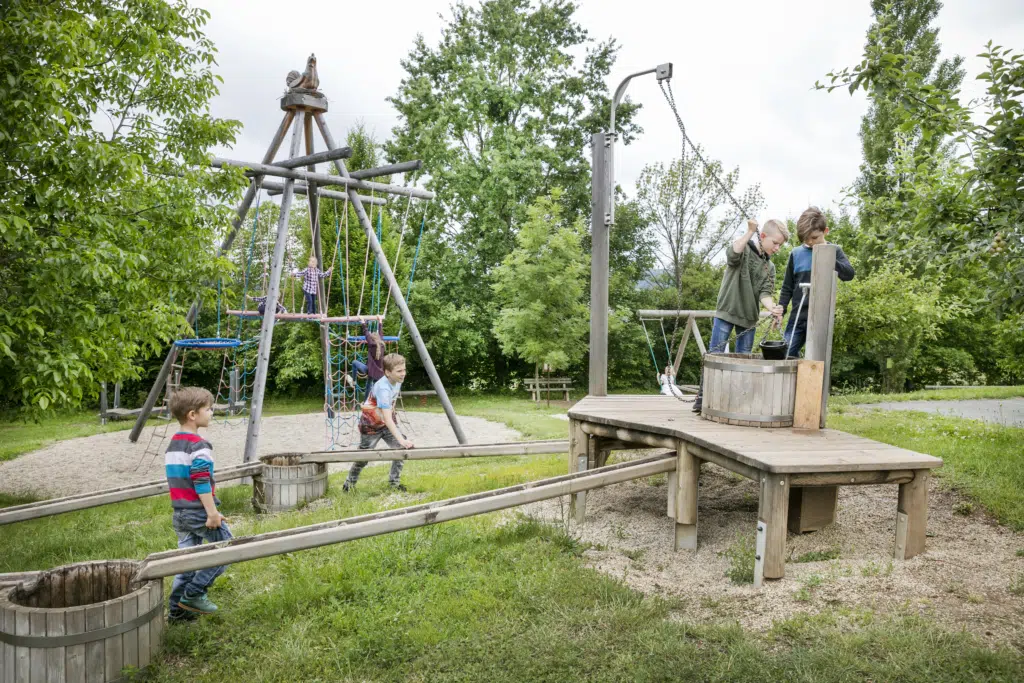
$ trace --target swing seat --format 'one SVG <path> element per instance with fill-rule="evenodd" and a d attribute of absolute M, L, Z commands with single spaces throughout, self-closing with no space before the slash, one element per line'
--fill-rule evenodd
<path fill-rule="evenodd" d="M 234 348 L 240 346 L 242 342 L 238 339 L 232 338 L 210 337 L 212 338 L 191 338 L 175 340 L 173 345 L 179 348 L 194 349 L 219 349 Z"/>

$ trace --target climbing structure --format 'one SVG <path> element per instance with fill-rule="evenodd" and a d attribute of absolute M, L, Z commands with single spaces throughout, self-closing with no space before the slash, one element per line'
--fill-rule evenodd
<path fill-rule="evenodd" d="M 254 314 L 245 307 L 231 312 L 241 320 L 252 320 L 261 324 L 248 404 L 250 413 L 244 457 L 245 462 L 256 460 L 268 364 L 275 323 L 280 319 L 305 319 L 318 324 L 323 358 L 325 407 L 328 421 L 348 412 L 358 393 L 348 393 L 346 375 L 355 385 L 356 375 L 350 371 L 351 361 L 359 352 L 358 336 L 347 332 L 353 324 L 379 330 L 392 301 L 402 317 L 398 336 L 405 330 L 418 355 L 459 442 L 465 444 L 465 436 L 410 311 L 405 297 L 377 231 L 383 220 L 378 210 L 376 227 L 364 207 L 386 205 L 386 196 L 406 197 L 406 216 L 413 199 L 432 199 L 434 194 L 421 189 L 374 182 L 367 179 L 418 169 L 421 162 L 405 162 L 350 173 L 343 160 L 352 154 L 350 149 L 337 147 L 326 122 L 327 100 L 317 88 L 315 58 L 311 57 L 305 73 L 289 75 L 289 88 L 280 101 L 285 116 L 262 163 L 214 158 L 212 166 L 244 168 L 252 182 L 238 210 L 238 216 L 220 252 L 227 252 L 260 189 L 281 195 L 281 206 L 264 296 L 266 315 Z M 373 267 L 379 282 L 376 295 L 371 287 L 369 311 L 351 310 L 351 293 L 346 290 L 338 311 L 345 315 L 332 315 L 327 309 L 329 288 L 343 269 L 348 276 L 348 257 L 327 281 L 318 279 L 317 296 L 319 311 L 312 314 L 275 314 L 281 295 L 291 206 L 296 192 L 308 197 L 313 256 L 321 267 L 326 263 L 321 248 L 320 208 L 322 199 L 345 201 L 345 226 L 350 206 L 365 236 L 368 254 L 373 253 Z M 175 353 L 172 348 L 129 438 L 135 442 L 173 365 Z M 292 132 L 288 158 L 271 164 L 290 128 Z M 328 148 L 320 153 L 314 151 L 314 122 Z M 333 161 L 338 175 L 316 172 L 316 165 Z M 335 222 L 335 257 L 341 247 L 341 223 Z M 189 312 L 188 321 L 193 324 L 198 312 L 198 300 Z M 380 316 L 371 313 L 384 298 Z M 397 261 L 403 240 L 400 235 L 395 255 Z M 329 186 L 342 186 L 346 192 L 328 190 Z M 300 144 L 305 141 L 305 155 L 299 156 Z"/>

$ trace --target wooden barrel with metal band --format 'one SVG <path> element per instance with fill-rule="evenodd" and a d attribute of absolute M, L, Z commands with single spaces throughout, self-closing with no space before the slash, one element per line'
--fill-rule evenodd
<path fill-rule="evenodd" d="M 707 354 L 704 359 L 703 374 L 703 394 L 701 415 L 706 419 L 725 424 L 759 427 L 789 427 L 793 425 L 798 360 L 766 360 L 755 354 Z"/>
<path fill-rule="evenodd" d="M 0 681 L 7 683 L 18 681 L 109 682 L 122 680 L 124 670 L 138 670 L 147 666 L 160 649 L 164 622 L 163 585 L 160 580 L 132 583 L 140 563 L 131 561 L 95 561 L 64 566 L 42 572 L 20 583 L 0 589 Z"/>
<path fill-rule="evenodd" d="M 299 463 L 303 453 L 285 453 L 265 456 L 259 458 L 263 464 L 263 472 L 253 478 L 253 504 L 258 511 L 266 513 L 280 512 L 294 509 L 300 505 L 316 500 L 326 495 L 328 487 L 328 478 L 327 465 L 323 463 Z"/>

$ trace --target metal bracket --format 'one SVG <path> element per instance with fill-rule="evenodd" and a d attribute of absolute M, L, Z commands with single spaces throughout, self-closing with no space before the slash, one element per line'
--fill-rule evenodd
<path fill-rule="evenodd" d="M 669 62 L 657 66 L 655 71 L 657 80 L 660 81 L 672 79 L 673 73 L 673 64 Z"/>
<path fill-rule="evenodd" d="M 764 521 L 759 520 L 756 529 L 755 552 L 754 579 L 754 587 L 758 588 L 762 587 L 764 575 L 764 560 L 766 549 L 766 532 L 767 526 Z"/>

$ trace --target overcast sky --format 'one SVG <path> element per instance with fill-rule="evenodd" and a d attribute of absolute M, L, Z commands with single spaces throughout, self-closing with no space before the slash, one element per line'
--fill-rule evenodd
<path fill-rule="evenodd" d="M 740 166 L 742 183 L 760 183 L 768 204 L 760 218 L 797 216 L 809 203 L 833 208 L 856 175 L 861 156 L 857 128 L 867 105 L 863 96 L 813 91 L 813 84 L 830 70 L 855 64 L 860 58 L 871 17 L 868 0 L 732 0 L 695 2 L 583 0 L 576 17 L 597 41 L 614 35 L 621 49 L 608 83 L 609 93 L 627 74 L 668 61 L 674 62 L 673 89 L 690 137 L 728 167 Z M 394 0 L 381 4 L 330 1 L 230 0 L 193 0 L 213 14 L 205 30 L 218 47 L 221 94 L 213 103 L 213 115 L 241 120 L 244 127 L 231 157 L 259 161 L 282 118 L 278 103 L 288 70 L 302 70 L 309 53 L 317 53 L 322 92 L 329 98 L 328 121 L 337 140 L 359 120 L 383 140 L 398 120 L 385 98 L 395 92 L 404 73 L 400 64 L 419 32 L 433 46 L 450 11 L 448 0 Z M 946 0 L 938 19 L 943 55 L 964 54 L 968 76 L 964 91 L 971 97 L 982 93 L 981 83 L 972 80 L 983 64 L 976 56 L 990 39 L 1003 46 L 1024 49 L 1024 0 Z M 636 178 L 644 164 L 678 157 L 682 137 L 652 75 L 634 80 L 627 93 L 645 106 L 637 121 L 646 131 L 635 144 L 617 150 L 616 180 L 632 196 Z"/>

